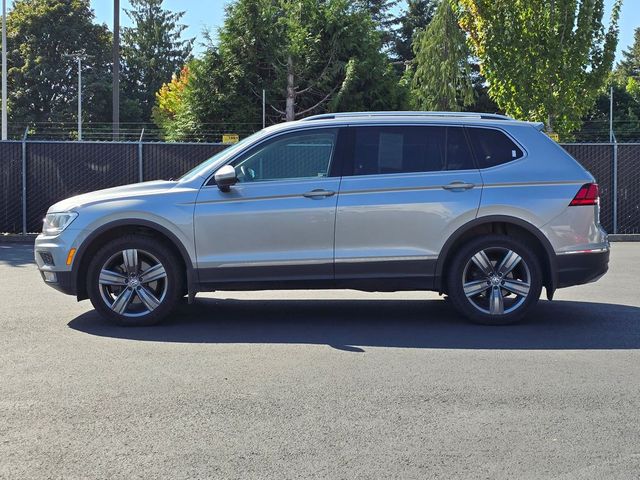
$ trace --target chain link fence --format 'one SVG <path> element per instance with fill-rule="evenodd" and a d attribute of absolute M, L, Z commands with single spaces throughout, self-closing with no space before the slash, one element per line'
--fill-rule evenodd
<path fill-rule="evenodd" d="M 218 143 L 80 142 L 42 141 L 27 140 L 0 142 L 0 232 L 11 233 L 40 232 L 43 217 L 49 206 L 64 198 L 100 189 L 147 180 L 176 178 L 228 146 Z M 601 188 L 601 223 L 609 233 L 640 234 L 640 144 L 574 144 L 562 146 L 595 176 Z"/>

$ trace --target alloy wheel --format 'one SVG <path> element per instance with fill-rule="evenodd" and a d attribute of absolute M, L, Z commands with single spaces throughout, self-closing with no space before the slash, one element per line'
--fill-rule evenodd
<path fill-rule="evenodd" d="M 155 256 L 145 250 L 137 249 L 127 249 L 116 253 L 107 260 L 100 270 L 98 282 L 101 295 L 105 303 L 113 312 L 126 317 L 139 317 L 147 315 L 157 308 L 165 298 L 168 288 L 168 280 L 165 268 Z"/>
<path fill-rule="evenodd" d="M 530 292 L 532 279 L 530 269 L 522 257 L 514 251 L 504 247 L 493 247 L 481 250 L 471 257 L 466 264 L 462 278 L 464 294 L 473 307 L 483 313 L 498 316 L 508 314 L 518 309 L 525 301 Z"/>

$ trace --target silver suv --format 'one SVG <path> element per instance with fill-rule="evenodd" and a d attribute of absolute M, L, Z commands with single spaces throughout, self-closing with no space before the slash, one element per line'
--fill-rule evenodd
<path fill-rule="evenodd" d="M 231 290 L 343 288 L 370 291 L 433 290 L 447 295 L 454 307 L 471 320 L 486 324 L 507 324 L 521 319 L 536 303 L 544 286 L 550 300 L 556 289 L 598 280 L 608 269 L 609 249 L 607 236 L 599 223 L 599 194 L 593 176 L 542 131 L 540 125 L 489 114 L 409 112 L 328 114 L 269 127 L 226 149 L 174 181 L 154 181 L 93 192 L 59 202 L 49 209 L 35 247 L 35 258 L 45 283 L 80 300 L 89 298 L 98 312 L 121 325 L 150 325 L 167 316 L 182 297 L 192 298 L 200 291 Z"/>

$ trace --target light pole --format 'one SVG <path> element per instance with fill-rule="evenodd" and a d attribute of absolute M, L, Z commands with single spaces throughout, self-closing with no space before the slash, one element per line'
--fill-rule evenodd
<path fill-rule="evenodd" d="M 78 113 L 77 112 L 78 128 L 78 141 L 82 141 L 82 57 L 78 55 L 77 59 L 78 73 L 78 103 L 77 107 Z"/>
<path fill-rule="evenodd" d="M 78 86 L 77 109 L 77 127 L 78 141 L 82 141 L 82 60 L 87 58 L 87 56 L 80 54 L 69 54 L 63 56 L 77 60 L 78 78 Z"/>
<path fill-rule="evenodd" d="M 7 113 L 7 62 L 6 29 L 6 0 L 2 0 L 2 115 L 2 140 L 7 140 L 8 136 Z"/>
<path fill-rule="evenodd" d="M 114 20 L 113 43 L 113 79 L 112 83 L 113 113 L 112 124 L 113 122 L 113 140 L 118 140 L 119 134 L 119 93 L 120 47 L 120 29 L 119 12 L 120 14 L 119 0 L 114 0 Z"/>

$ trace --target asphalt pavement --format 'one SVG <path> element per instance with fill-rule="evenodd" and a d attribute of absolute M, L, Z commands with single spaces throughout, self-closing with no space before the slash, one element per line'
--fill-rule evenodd
<path fill-rule="evenodd" d="M 640 479 L 640 243 L 615 243 L 610 272 L 597 283 L 558 291 L 554 302 L 542 301 L 525 324 L 507 327 L 485 327 L 468 324 L 435 294 L 418 292 L 387 294 L 346 291 L 232 292 L 199 295 L 195 306 L 183 305 L 165 325 L 130 329 L 111 326 L 96 315 L 87 301 L 80 303 L 44 285 L 34 265 L 30 246 L 0 244 L 0 479 L 60 478 L 381 479 L 472 478 L 501 479 Z"/>

